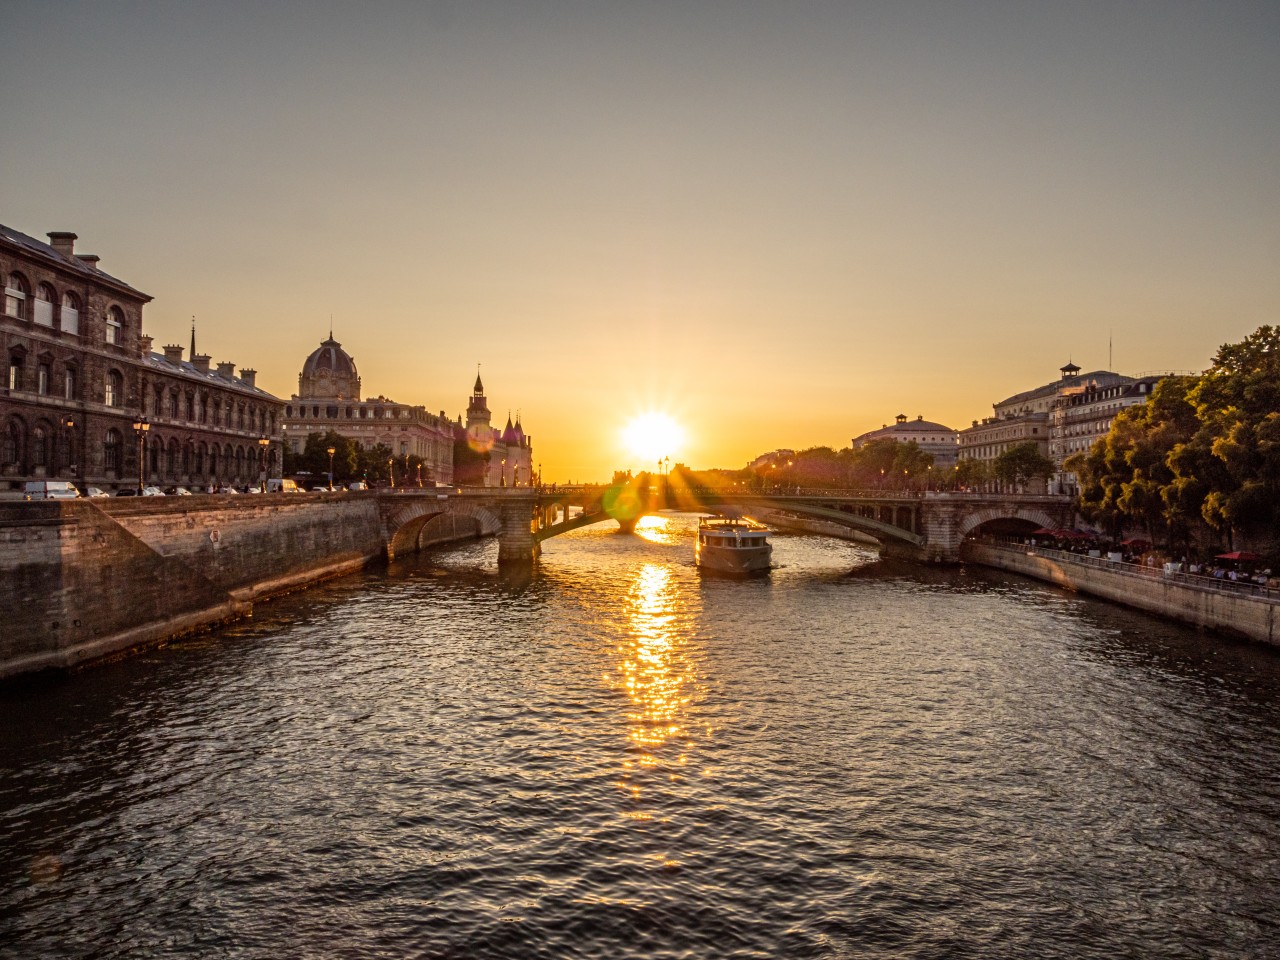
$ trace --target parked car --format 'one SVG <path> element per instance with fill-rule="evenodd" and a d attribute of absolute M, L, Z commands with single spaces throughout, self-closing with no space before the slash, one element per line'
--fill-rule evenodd
<path fill-rule="evenodd" d="M 147 486 L 143 488 L 142 496 L 147 497 L 162 497 L 166 495 L 159 487 L 153 486 Z"/>
<path fill-rule="evenodd" d="M 173 496 L 190 496 L 193 494 L 187 488 L 180 486 L 170 487 L 166 492 L 166 495 Z"/>
<path fill-rule="evenodd" d="M 347 489 L 352 492 L 361 491 L 366 491 L 369 489 L 368 484 L 362 481 L 353 481 L 348 485 Z"/>
<path fill-rule="evenodd" d="M 24 500 L 30 500 L 76 499 L 80 497 L 80 493 L 72 483 L 67 481 L 30 481 L 25 484 L 24 493 Z"/>
<path fill-rule="evenodd" d="M 120 497 L 138 496 L 138 490 L 134 487 L 125 487 L 116 491 L 115 496 Z"/>
<path fill-rule="evenodd" d="M 108 493 L 97 487 L 89 486 L 80 491 L 82 496 L 88 498 L 100 498 L 109 497 Z"/>
<path fill-rule="evenodd" d="M 267 493 L 295 493 L 300 492 L 297 484 L 293 479 L 287 478 L 267 478 Z"/>
<path fill-rule="evenodd" d="M 328 488 L 324 486 L 315 486 L 310 489 L 310 493 L 326 493 L 330 492 Z"/>

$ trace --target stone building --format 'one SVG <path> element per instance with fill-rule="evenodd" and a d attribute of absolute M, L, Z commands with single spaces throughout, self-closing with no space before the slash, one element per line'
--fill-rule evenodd
<path fill-rule="evenodd" d="M 4 285 L 4 309 L 0 319 L 0 342 L 9 368 L 0 397 L 0 489 L 16 489 L 29 479 L 63 478 L 106 489 L 137 486 L 141 474 L 150 485 L 199 487 L 255 484 L 267 473 L 278 475 L 282 402 L 255 386 L 254 370 L 242 370 L 237 378 L 232 362 L 210 367 L 210 357 L 196 354 L 184 362 L 182 346 L 168 346 L 159 354 L 151 352 L 152 339 L 142 332 L 142 310 L 152 298 L 100 269 L 98 256 L 75 253 L 75 233 L 51 232 L 47 244 L 0 224 L 0 278 Z"/>
<path fill-rule="evenodd" d="M 958 431 L 935 422 L 925 421 L 920 414 L 913 422 L 904 414 L 898 414 L 893 425 L 883 425 L 881 429 L 870 431 L 854 438 L 851 443 L 854 450 L 859 449 L 876 440 L 886 439 L 904 443 L 914 442 L 920 449 L 934 457 L 934 466 L 938 469 L 950 469 L 956 462 L 958 454 Z"/>
<path fill-rule="evenodd" d="M 465 426 L 457 428 L 456 439 L 460 449 L 459 459 L 468 461 L 467 476 L 459 481 L 488 487 L 529 486 L 537 483 L 532 458 L 532 437 L 524 434 L 518 413 L 514 425 L 508 412 L 505 428 L 501 430 L 493 427 L 481 377 L 478 372 L 466 414 Z"/>
<path fill-rule="evenodd" d="M 331 335 L 306 358 L 299 379 L 299 390 L 284 407 L 288 449 L 295 454 L 303 452 L 308 434 L 332 431 L 353 441 L 363 450 L 384 444 L 398 461 L 414 455 L 423 461 L 423 483 L 454 483 L 453 453 L 456 423 L 445 416 L 444 412 L 429 413 L 424 406 L 399 403 L 381 395 L 370 399 L 362 399 L 362 383 L 354 360 Z"/>
<path fill-rule="evenodd" d="M 1078 494 L 1078 481 L 1074 473 L 1064 468 L 1064 460 L 1076 453 L 1089 450 L 1095 442 L 1108 434 L 1115 415 L 1124 408 L 1145 403 L 1155 385 L 1167 375 L 1155 374 L 1133 378 L 1121 377 L 1118 382 L 1101 385 L 1091 380 L 1084 384 L 1062 392 L 1056 398 L 1050 415 L 1048 456 L 1055 462 L 1055 473 L 1050 483 L 1050 493 Z"/>
<path fill-rule="evenodd" d="M 990 466 L 1006 449 L 1032 441 L 1041 454 L 1054 460 L 1056 472 L 1048 487 L 1048 492 L 1070 492 L 1064 488 L 1074 483 L 1074 477 L 1067 479 L 1062 468 L 1063 459 L 1078 448 L 1086 433 L 1093 437 L 1105 434 L 1110 425 L 1110 416 L 1098 416 L 1103 410 L 1112 409 L 1119 396 L 1138 381 L 1133 378 L 1104 370 L 1081 373 L 1081 368 L 1072 362 L 1060 368 L 1060 379 L 1020 393 L 993 404 L 993 416 L 973 423 L 971 427 L 959 432 L 959 459 L 979 459 Z M 1106 427 L 1100 435 L 1094 432 L 1105 419 Z M 1075 405 L 1077 413 L 1069 413 Z M 1068 435 L 1067 430 L 1080 431 Z"/>

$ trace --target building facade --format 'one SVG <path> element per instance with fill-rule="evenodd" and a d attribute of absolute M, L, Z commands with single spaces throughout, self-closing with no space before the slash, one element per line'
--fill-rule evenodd
<path fill-rule="evenodd" d="M 0 319 L 0 345 L 7 359 L 7 375 L 0 396 L 0 489 L 19 489 L 27 479 L 63 478 L 108 490 L 147 484 L 201 488 L 251 485 L 279 472 L 283 402 L 255 386 L 255 371 L 246 369 L 237 378 L 232 362 L 210 367 L 209 356 L 194 355 L 184 362 L 182 346 L 168 346 L 159 354 L 151 352 L 152 340 L 143 333 L 142 309 L 152 298 L 100 269 L 98 256 L 75 253 L 75 233 L 51 232 L 47 244 L 0 224 L 0 279 L 4 284 L 4 309 Z"/>
<path fill-rule="evenodd" d="M 284 413 L 288 449 L 293 453 L 303 452 L 308 434 L 333 432 L 350 439 L 364 450 L 383 444 L 396 459 L 416 457 L 423 461 L 423 483 L 454 483 L 453 453 L 456 423 L 444 415 L 429 413 L 424 406 L 399 403 L 381 395 L 371 399 L 362 399 L 362 382 L 353 359 L 331 335 L 305 361 L 299 377 L 299 390 L 286 405 Z"/>
<path fill-rule="evenodd" d="M 958 455 L 958 431 L 935 422 L 925 421 L 921 414 L 913 422 L 903 413 L 895 417 L 895 425 L 883 425 L 881 429 L 870 431 L 854 438 L 851 443 L 853 449 L 857 450 L 876 440 L 891 440 L 903 443 L 914 443 L 923 451 L 933 456 L 935 468 L 949 469 L 955 465 Z"/>
<path fill-rule="evenodd" d="M 1079 484 L 1076 475 L 1064 467 L 1064 461 L 1076 453 L 1088 451 L 1094 443 L 1108 435 L 1115 416 L 1120 410 L 1145 403 L 1154 387 L 1165 375 L 1159 374 L 1132 378 L 1121 378 L 1121 382 L 1100 385 L 1092 381 L 1057 395 L 1050 417 L 1050 438 L 1048 454 L 1055 464 L 1055 473 L 1050 483 L 1050 492 L 1074 495 L 1078 493 Z"/>
<path fill-rule="evenodd" d="M 509 413 L 503 430 L 493 427 L 482 380 L 478 372 L 466 413 L 465 425 L 460 425 L 456 433 L 456 440 L 459 446 L 459 459 L 464 459 L 469 463 L 463 482 L 489 487 L 532 486 L 538 482 L 533 465 L 533 450 L 532 437 L 524 433 L 518 413 L 514 424 Z"/>

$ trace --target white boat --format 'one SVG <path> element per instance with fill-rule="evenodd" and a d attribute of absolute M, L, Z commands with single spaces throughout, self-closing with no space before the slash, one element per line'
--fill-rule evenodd
<path fill-rule="evenodd" d="M 695 551 L 695 564 L 702 569 L 726 573 L 742 574 L 770 570 L 772 548 L 767 539 L 769 530 L 762 525 L 745 518 L 708 517 L 700 520 Z"/>

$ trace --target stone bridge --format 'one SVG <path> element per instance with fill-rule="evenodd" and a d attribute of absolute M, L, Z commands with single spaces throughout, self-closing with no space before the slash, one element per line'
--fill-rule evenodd
<path fill-rule="evenodd" d="M 467 536 L 499 535 L 499 562 L 528 562 L 538 555 L 543 541 L 590 524 L 612 521 L 629 530 L 642 515 L 669 508 L 700 512 L 736 512 L 775 524 L 790 518 L 826 521 L 856 531 L 878 542 L 884 555 L 935 563 L 958 563 L 960 543 L 980 526 L 1011 530 L 1070 526 L 1074 502 L 1067 496 L 933 492 L 812 491 L 764 494 L 684 488 L 655 493 L 645 482 L 627 485 L 529 489 L 457 488 L 387 491 L 378 494 L 387 557 L 416 550 L 430 543 Z"/>

